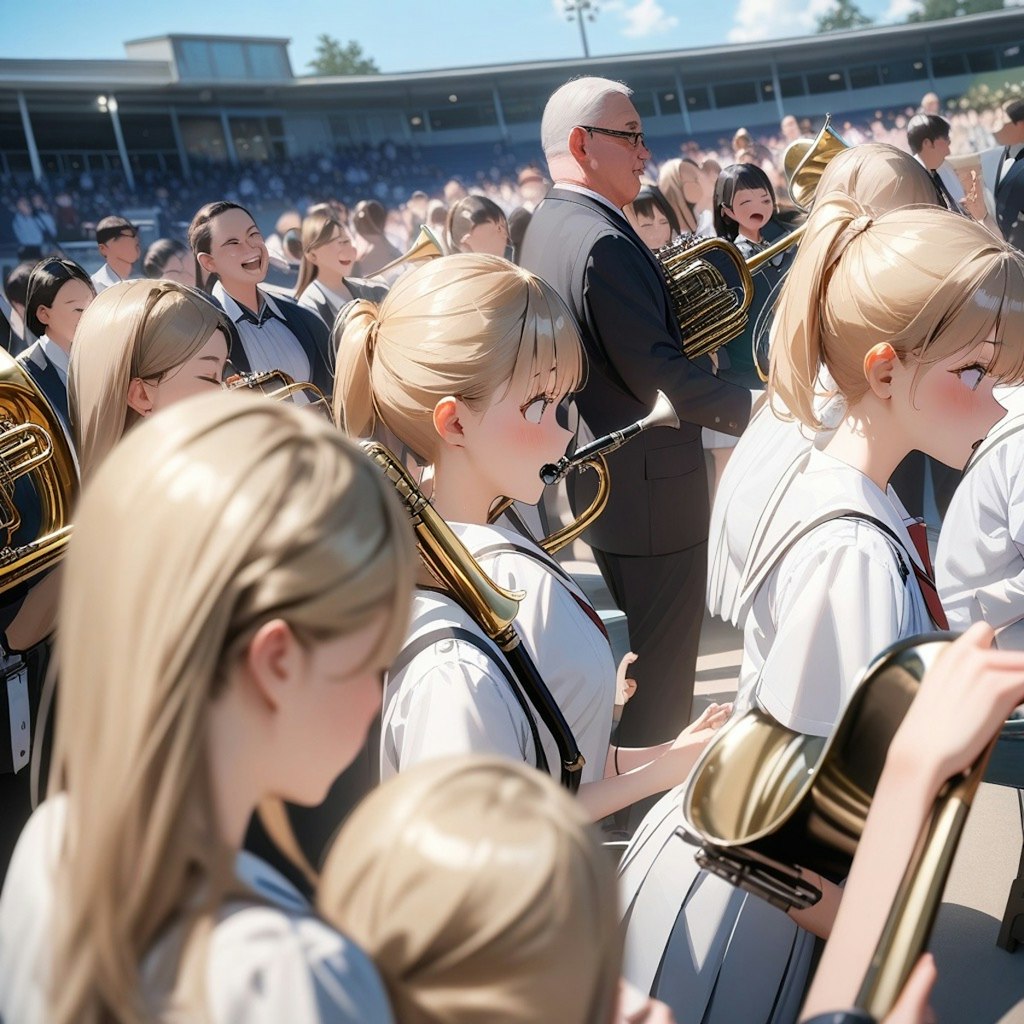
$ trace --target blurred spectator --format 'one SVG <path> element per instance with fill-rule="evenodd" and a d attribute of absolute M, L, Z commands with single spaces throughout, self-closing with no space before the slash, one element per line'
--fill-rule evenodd
<path fill-rule="evenodd" d="M 924 114 L 937 115 L 941 112 L 940 100 L 938 95 L 933 92 L 928 92 L 922 97 L 920 105 L 920 112 Z"/>
<path fill-rule="evenodd" d="M 468 195 L 466 188 L 458 178 L 452 178 L 444 184 L 443 193 L 445 203 L 449 206 Z"/>
<path fill-rule="evenodd" d="M 666 198 L 655 185 L 643 185 L 634 201 L 623 208 L 623 213 L 648 248 L 655 251 L 668 244 L 680 234 L 680 225 L 675 212 Z"/>
<path fill-rule="evenodd" d="M 103 218 L 96 226 L 95 236 L 99 251 L 105 262 L 102 267 L 92 275 L 92 281 L 97 293 L 124 280 L 130 279 L 133 267 L 139 261 L 141 250 L 136 226 L 123 217 L 112 215 Z"/>
<path fill-rule="evenodd" d="M 462 252 L 485 253 L 503 257 L 508 256 L 509 237 L 507 220 L 504 213 L 496 203 L 484 196 L 467 196 L 454 204 L 448 212 L 444 240 L 448 253 Z"/>
<path fill-rule="evenodd" d="M 12 336 L 8 349 L 11 355 L 16 355 L 30 345 L 36 339 L 25 323 L 25 313 L 28 283 L 34 264 L 31 260 L 18 263 L 5 277 L 3 286 L 5 295 L 11 307 L 10 326 Z"/>
<path fill-rule="evenodd" d="M 796 118 L 792 115 L 786 115 L 780 123 L 780 128 L 785 146 L 802 137 L 800 126 Z"/>
<path fill-rule="evenodd" d="M 81 238 L 81 221 L 73 199 L 67 191 L 61 191 L 55 197 L 54 201 L 57 238 L 62 241 L 77 240 Z"/>
<path fill-rule="evenodd" d="M 145 277 L 166 279 L 193 287 L 197 285 L 196 262 L 191 250 L 183 243 L 175 239 L 161 238 L 150 245 L 143 260 L 143 272 Z"/>
<path fill-rule="evenodd" d="M 12 229 L 19 246 L 19 257 L 41 257 L 44 251 L 49 249 L 56 243 L 56 226 L 51 215 L 41 211 L 35 210 L 27 197 L 22 196 L 17 199 L 15 212 L 12 222 Z"/>
<path fill-rule="evenodd" d="M 537 167 L 530 166 L 519 172 L 517 183 L 521 199 L 521 206 L 532 213 L 543 199 L 550 187 L 547 178 Z"/>
<path fill-rule="evenodd" d="M 386 210 L 380 202 L 373 200 L 362 200 L 355 208 L 352 219 L 354 227 L 359 239 L 357 245 L 360 274 L 365 277 L 373 277 L 385 266 L 401 256 L 401 252 L 387 238 L 385 234 L 387 215 Z"/>
<path fill-rule="evenodd" d="M 512 248 L 512 260 L 518 264 L 523 240 L 527 228 L 532 217 L 532 212 L 524 206 L 516 209 L 508 216 L 508 225 L 509 237 Z"/>
<path fill-rule="evenodd" d="M 297 247 L 299 252 L 297 256 L 286 251 L 284 241 L 285 237 L 289 231 L 295 231 L 297 239 L 301 232 L 302 218 L 300 213 L 295 209 L 286 211 L 277 218 L 275 226 L 275 231 L 266 238 L 266 246 L 271 258 L 283 261 L 287 264 L 297 265 L 301 258 L 301 242 Z"/>

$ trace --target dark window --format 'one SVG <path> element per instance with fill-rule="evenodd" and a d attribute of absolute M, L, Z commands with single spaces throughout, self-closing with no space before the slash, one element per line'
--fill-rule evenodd
<path fill-rule="evenodd" d="M 539 122 L 542 116 L 546 99 L 536 95 L 511 94 L 507 95 L 503 91 L 500 95 L 504 116 L 506 123 L 513 124 Z"/>
<path fill-rule="evenodd" d="M 976 74 L 996 70 L 997 66 L 995 51 L 990 49 L 967 52 L 966 56 L 970 72 Z"/>
<path fill-rule="evenodd" d="M 760 99 L 764 102 L 772 102 L 775 98 L 775 90 L 774 83 L 770 80 L 762 80 L 759 85 L 759 91 Z"/>
<path fill-rule="evenodd" d="M 803 75 L 797 74 L 798 75 L 781 76 L 779 81 L 782 95 L 784 98 L 788 98 L 805 95 L 806 89 Z"/>
<path fill-rule="evenodd" d="M 432 130 L 448 130 L 492 126 L 496 124 L 496 114 L 493 104 L 464 104 L 454 103 L 447 107 L 430 109 L 428 113 Z"/>
<path fill-rule="evenodd" d="M 416 132 L 426 132 L 426 122 L 423 112 L 417 111 L 407 116 L 407 121 L 411 131 Z"/>
<path fill-rule="evenodd" d="M 758 95 L 755 82 L 746 82 L 724 83 L 713 86 L 716 106 L 720 108 L 738 106 L 757 103 Z"/>
<path fill-rule="evenodd" d="M 810 71 L 806 73 L 807 90 L 812 95 L 846 90 L 846 83 L 844 74 L 840 71 L 833 70 L 831 71 Z"/>
<path fill-rule="evenodd" d="M 634 106 L 642 118 L 653 117 L 656 113 L 654 98 L 654 94 L 646 90 L 636 92 L 630 97 Z"/>
<path fill-rule="evenodd" d="M 710 109 L 710 102 L 707 88 L 702 86 L 687 88 L 684 93 L 687 107 L 689 111 L 698 111 Z"/>
<path fill-rule="evenodd" d="M 184 146 L 188 155 L 222 162 L 227 159 L 227 152 L 220 118 L 210 117 L 181 117 L 179 122 Z"/>
<path fill-rule="evenodd" d="M 937 77 L 947 77 L 965 74 L 967 70 L 967 65 L 963 53 L 935 54 L 932 59 L 933 74 Z"/>
<path fill-rule="evenodd" d="M 887 84 L 913 81 L 928 78 L 928 73 L 923 57 L 916 59 L 894 60 L 880 63 L 880 72 L 883 83 Z"/>
<path fill-rule="evenodd" d="M 163 149 L 176 150 L 176 144 L 172 124 L 169 115 L 151 114 L 126 114 L 122 112 L 119 116 L 126 144 L 128 149 L 155 150 Z"/>
<path fill-rule="evenodd" d="M 672 90 L 668 92 L 662 92 L 658 94 L 658 102 L 661 114 L 664 115 L 679 114 L 681 110 L 680 100 L 678 94 Z"/>
<path fill-rule="evenodd" d="M 1024 47 L 1020 44 L 1014 44 L 1001 49 L 1000 59 L 1002 67 L 1007 68 L 1018 67 L 1024 64 Z"/>
<path fill-rule="evenodd" d="M 271 154 L 269 138 L 262 118 L 250 118 L 230 117 L 229 122 L 236 153 L 240 161 L 265 161 L 269 159 Z"/>
<path fill-rule="evenodd" d="M 37 146 L 41 149 L 65 151 L 70 150 L 117 150 L 110 114 L 96 110 L 62 114 L 32 114 L 32 124 Z"/>
<path fill-rule="evenodd" d="M 848 73 L 851 89 L 869 88 L 876 87 L 881 83 L 878 65 L 873 64 L 850 68 Z"/>

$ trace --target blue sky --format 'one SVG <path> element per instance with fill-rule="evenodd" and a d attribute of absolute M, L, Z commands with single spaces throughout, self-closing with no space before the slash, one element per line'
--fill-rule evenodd
<path fill-rule="evenodd" d="M 288 36 L 293 71 L 303 74 L 314 53 L 317 34 L 325 32 L 343 41 L 355 38 L 385 73 L 527 60 L 571 58 L 582 54 L 578 25 L 565 20 L 562 0 L 444 0 L 430 5 L 420 0 L 183 0 L 152 4 L 139 0 L 54 0 L 42 5 L 24 0 L 0 0 L 0 57 L 43 58 L 122 58 L 124 40 L 174 32 Z M 831 0 L 606 0 L 599 0 L 597 18 L 586 25 L 592 56 L 703 46 L 800 35 L 812 31 L 817 14 L 833 5 Z M 902 20 L 913 0 L 860 0 L 861 9 L 880 21 Z"/>

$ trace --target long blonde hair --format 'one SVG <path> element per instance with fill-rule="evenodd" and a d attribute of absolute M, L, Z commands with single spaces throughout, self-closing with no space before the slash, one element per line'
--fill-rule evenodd
<path fill-rule="evenodd" d="M 685 185 L 691 183 L 701 186 L 701 170 L 690 161 L 678 158 L 674 158 L 664 162 L 660 167 L 657 185 L 675 212 L 682 232 L 694 233 L 697 228 L 697 216 L 695 206 L 685 199 Z"/>
<path fill-rule="evenodd" d="M 382 974 L 396 1018 L 406 1024 L 529 1024 L 543 1018 L 567 1024 L 599 1024 L 610 1021 L 620 972 L 622 946 L 613 869 L 576 803 L 547 776 L 505 758 L 461 757 L 430 762 L 390 780 L 363 801 L 348 820 L 326 859 L 317 900 L 321 913 L 368 952 Z"/>
<path fill-rule="evenodd" d="M 170 926 L 181 923 L 189 958 L 232 884 L 233 855 L 215 830 L 204 741 L 209 704 L 224 688 L 253 634 L 269 619 L 284 617 L 303 644 L 329 639 L 386 619 L 373 657 L 392 658 L 407 630 L 415 558 L 410 530 L 395 495 L 368 461 L 331 426 L 308 413 L 262 398 L 219 392 L 187 399 L 143 422 L 113 451 L 84 489 L 65 566 L 57 649 L 62 685 L 51 788 L 67 790 L 68 824 L 57 879 L 51 1019 L 60 1024 L 147 1020 L 140 989 L 140 962 Z M 182 971 L 176 949 L 171 963 L 162 962 L 161 983 L 195 996 L 195 970 Z"/>
<path fill-rule="evenodd" d="M 297 300 L 318 276 L 318 267 L 307 258 L 308 253 L 330 242 L 338 232 L 348 235 L 348 229 L 333 209 L 324 204 L 311 210 L 303 220 L 301 228 L 301 241 L 302 255 L 297 282 L 293 293 Z"/>
<path fill-rule="evenodd" d="M 228 317 L 212 302 L 196 290 L 170 281 L 143 280 L 120 283 L 103 291 L 84 313 L 76 332 L 69 363 L 68 402 L 82 477 L 87 481 L 105 456 L 140 416 L 126 404 L 131 379 L 157 380 L 186 362 L 202 348 L 216 329 L 222 331 L 229 346 L 234 332 Z"/>
<path fill-rule="evenodd" d="M 545 379 L 553 368 L 559 393 L 578 387 L 583 375 L 583 354 L 576 323 L 556 292 L 540 278 L 500 258 L 484 254 L 461 253 L 434 260 L 399 278 L 379 307 L 368 301 L 352 302 L 333 330 L 337 351 L 335 410 L 337 420 L 352 437 L 370 437 L 379 421 L 427 463 L 434 461 L 438 440 L 431 421 L 438 400 L 450 394 L 479 409 L 514 386 L 525 389 L 527 380 L 539 369 Z"/>
<path fill-rule="evenodd" d="M 772 328 L 769 388 L 801 422 L 815 430 L 821 427 L 813 407 L 819 373 L 826 366 L 844 399 L 854 404 L 868 389 L 862 366 L 865 355 L 877 342 L 888 342 L 901 358 L 914 354 L 924 367 L 979 344 L 994 332 L 996 355 L 990 372 L 1004 379 L 1018 379 L 1024 368 L 1024 257 L 977 223 L 935 207 L 913 207 L 894 210 L 874 218 L 862 204 L 835 191 L 808 217 L 806 233 L 783 287 Z"/>

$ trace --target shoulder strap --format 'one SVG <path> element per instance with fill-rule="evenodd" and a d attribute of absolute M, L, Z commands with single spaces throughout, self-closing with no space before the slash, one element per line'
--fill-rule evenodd
<path fill-rule="evenodd" d="M 563 588 L 587 616 L 606 640 L 610 640 L 608 632 L 596 609 L 586 597 L 577 592 L 578 586 L 569 574 L 551 558 L 531 548 L 510 541 L 488 545 L 473 554 L 475 558 L 480 559 L 490 554 L 514 551 L 539 564 L 553 574 Z"/>
<path fill-rule="evenodd" d="M 535 750 L 535 765 L 539 770 L 550 774 L 548 762 L 540 740 L 535 718 L 518 682 L 495 645 L 489 643 L 479 634 L 458 626 L 441 626 L 416 637 L 402 649 L 392 663 L 388 673 L 389 678 L 396 676 L 411 664 L 414 659 L 438 642 L 447 639 L 462 641 L 482 652 L 501 672 L 528 722 Z"/>

